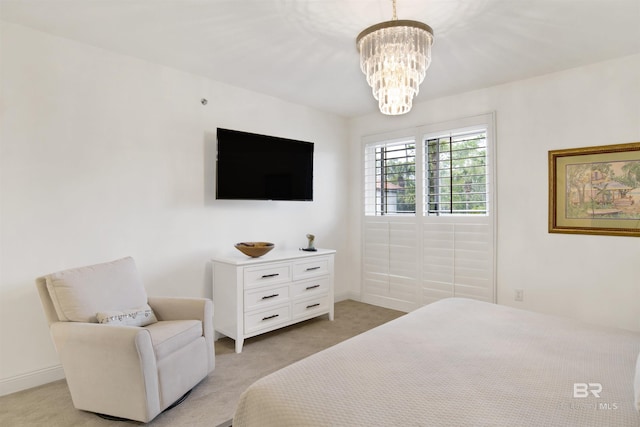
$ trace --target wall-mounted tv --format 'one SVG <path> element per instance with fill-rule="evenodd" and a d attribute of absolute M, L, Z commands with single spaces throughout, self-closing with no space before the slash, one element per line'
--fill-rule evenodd
<path fill-rule="evenodd" d="M 314 143 L 219 128 L 217 132 L 216 193 L 216 199 L 257 200 L 280 200 L 313 201 L 313 163 Z"/>

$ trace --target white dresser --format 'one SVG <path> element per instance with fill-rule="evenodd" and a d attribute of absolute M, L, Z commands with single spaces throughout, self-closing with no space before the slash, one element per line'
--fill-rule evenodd
<path fill-rule="evenodd" d="M 213 257 L 213 281 L 214 325 L 216 332 L 234 339 L 236 353 L 241 353 L 244 339 L 321 315 L 328 314 L 331 321 L 334 316 L 334 250 L 318 249 L 315 253 L 298 250 L 287 251 L 275 249 L 260 258 L 251 258 L 239 253 Z"/>

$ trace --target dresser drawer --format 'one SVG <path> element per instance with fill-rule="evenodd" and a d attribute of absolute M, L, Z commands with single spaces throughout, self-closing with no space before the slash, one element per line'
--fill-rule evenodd
<path fill-rule="evenodd" d="M 302 281 L 298 282 L 294 282 L 291 288 L 291 297 L 302 297 L 328 294 L 330 282 L 328 277 L 320 277 L 320 278 Z"/>
<path fill-rule="evenodd" d="M 303 301 L 295 302 L 293 306 L 293 318 L 306 317 L 304 316 L 314 315 L 319 313 L 328 311 L 329 303 L 328 305 L 329 299 L 328 295 L 326 295 Z"/>
<path fill-rule="evenodd" d="M 246 313 L 244 319 L 244 331 L 246 335 L 254 332 L 273 327 L 281 323 L 284 323 L 290 320 L 290 308 L 289 304 L 275 307 L 269 309 L 263 310 L 253 313 Z"/>
<path fill-rule="evenodd" d="M 291 281 L 291 264 L 287 263 L 281 263 L 251 267 L 246 267 L 244 270 L 244 289 L 254 287 L 280 283 L 285 283 Z"/>
<path fill-rule="evenodd" d="M 319 258 L 313 258 L 303 261 L 299 261 L 293 264 L 293 276 L 294 280 L 296 280 L 308 278 L 321 276 L 329 274 L 329 259 L 325 257 Z"/>
<path fill-rule="evenodd" d="M 289 284 L 253 289 L 244 292 L 244 312 L 262 307 L 282 303 L 288 301 L 289 297 Z"/>

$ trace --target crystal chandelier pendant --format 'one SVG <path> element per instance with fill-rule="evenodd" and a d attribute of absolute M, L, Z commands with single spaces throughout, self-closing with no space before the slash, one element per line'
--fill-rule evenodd
<path fill-rule="evenodd" d="M 393 20 L 380 23 L 367 28 L 359 34 L 356 40 L 356 44 L 360 54 L 360 66 L 373 92 L 374 98 L 378 100 L 380 112 L 387 115 L 398 115 L 408 113 L 412 106 L 413 98 L 417 95 L 431 61 L 431 46 L 433 42 L 433 30 L 427 25 L 418 21 L 404 20 L 397 20 L 394 0 L 393 5 L 394 11 Z"/>

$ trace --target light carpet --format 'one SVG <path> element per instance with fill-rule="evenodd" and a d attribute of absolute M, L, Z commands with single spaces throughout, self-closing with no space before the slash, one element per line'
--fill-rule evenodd
<path fill-rule="evenodd" d="M 260 378 L 292 363 L 400 316 L 402 312 L 349 300 L 335 304 L 335 321 L 329 321 L 326 315 L 255 337 L 245 341 L 242 353 L 234 353 L 234 341 L 228 338 L 222 338 L 215 343 L 216 357 L 216 368 L 209 376 L 193 389 L 192 393 L 183 403 L 169 411 L 161 414 L 148 424 L 154 427 L 197 426 L 213 427 L 227 424 L 233 415 L 239 396 L 247 387 Z M 66 382 L 62 380 L 0 398 L 0 426 L 51 426 L 56 427 L 89 426 L 144 425 L 134 421 L 110 421 L 102 419 L 91 413 L 77 410 L 73 406 Z"/>

